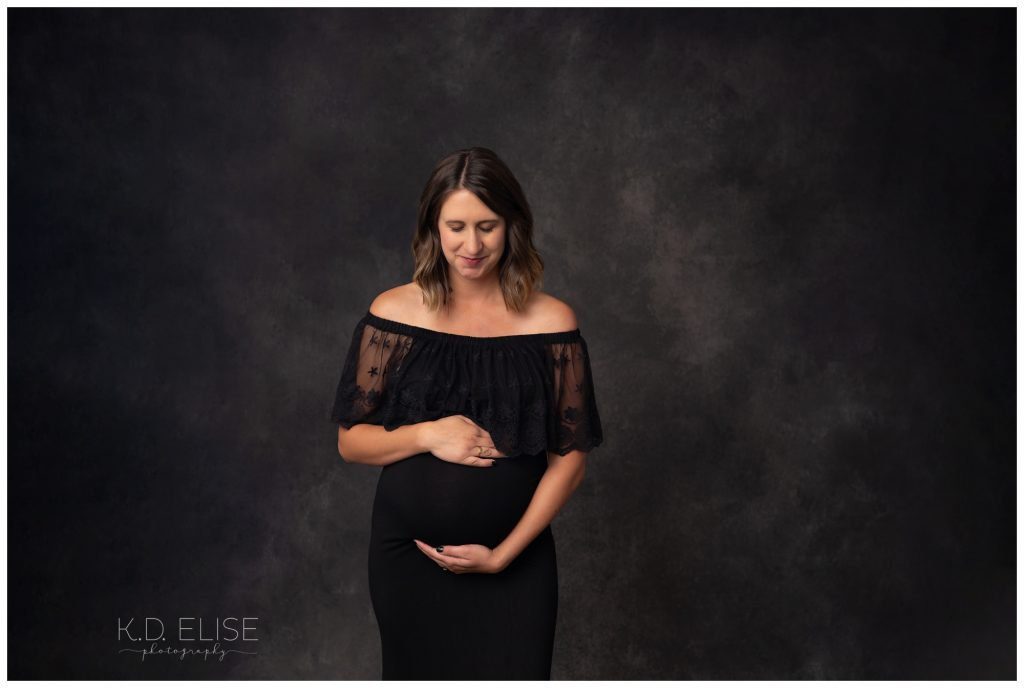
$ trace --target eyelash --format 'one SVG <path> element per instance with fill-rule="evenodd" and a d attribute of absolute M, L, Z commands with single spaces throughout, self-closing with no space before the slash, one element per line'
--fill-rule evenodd
<path fill-rule="evenodd" d="M 492 227 L 485 228 L 481 228 L 483 232 L 489 233 L 495 229 L 496 228 L 492 226 Z M 451 231 L 456 233 L 462 231 L 463 228 L 450 228 L 450 232 Z"/>

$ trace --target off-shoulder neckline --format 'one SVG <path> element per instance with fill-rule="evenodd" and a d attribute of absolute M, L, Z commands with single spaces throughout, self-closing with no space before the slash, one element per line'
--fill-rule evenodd
<path fill-rule="evenodd" d="M 379 329 L 383 329 L 393 333 L 432 339 L 440 341 L 474 344 L 507 343 L 521 342 L 526 343 L 555 343 L 576 341 L 581 337 L 579 328 L 566 331 L 504 335 L 483 337 L 439 331 L 384 318 L 367 310 L 363 318 L 365 322 Z"/>

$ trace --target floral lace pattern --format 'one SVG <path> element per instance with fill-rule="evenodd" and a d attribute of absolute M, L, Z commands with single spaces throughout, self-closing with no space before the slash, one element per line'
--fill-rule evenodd
<path fill-rule="evenodd" d="M 574 450 L 589 451 L 600 444 L 603 439 L 586 342 L 578 331 L 487 337 L 475 337 L 446 333 L 388 320 L 368 312 L 357 322 L 336 390 L 331 420 L 347 428 L 359 423 L 379 424 L 391 431 L 399 426 L 463 414 L 489 432 L 497 448 L 507 456 L 532 455 L 547 451 L 564 455 Z"/>

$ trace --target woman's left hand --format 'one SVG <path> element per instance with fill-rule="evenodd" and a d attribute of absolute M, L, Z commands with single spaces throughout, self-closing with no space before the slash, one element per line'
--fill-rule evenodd
<path fill-rule="evenodd" d="M 441 546 L 442 552 L 422 541 L 414 539 L 417 547 L 440 567 L 454 573 L 497 573 L 506 568 L 493 549 L 479 544 L 449 545 Z"/>

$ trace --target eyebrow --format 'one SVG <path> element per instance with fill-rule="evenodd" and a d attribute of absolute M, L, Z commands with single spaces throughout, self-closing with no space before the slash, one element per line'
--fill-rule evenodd
<path fill-rule="evenodd" d="M 485 223 L 492 222 L 498 222 L 500 218 L 491 218 L 487 219 L 481 220 L 476 223 L 478 225 Z M 455 223 L 460 224 L 465 224 L 465 222 L 461 220 L 455 219 L 450 219 L 443 221 L 447 224 L 451 224 Z"/>

